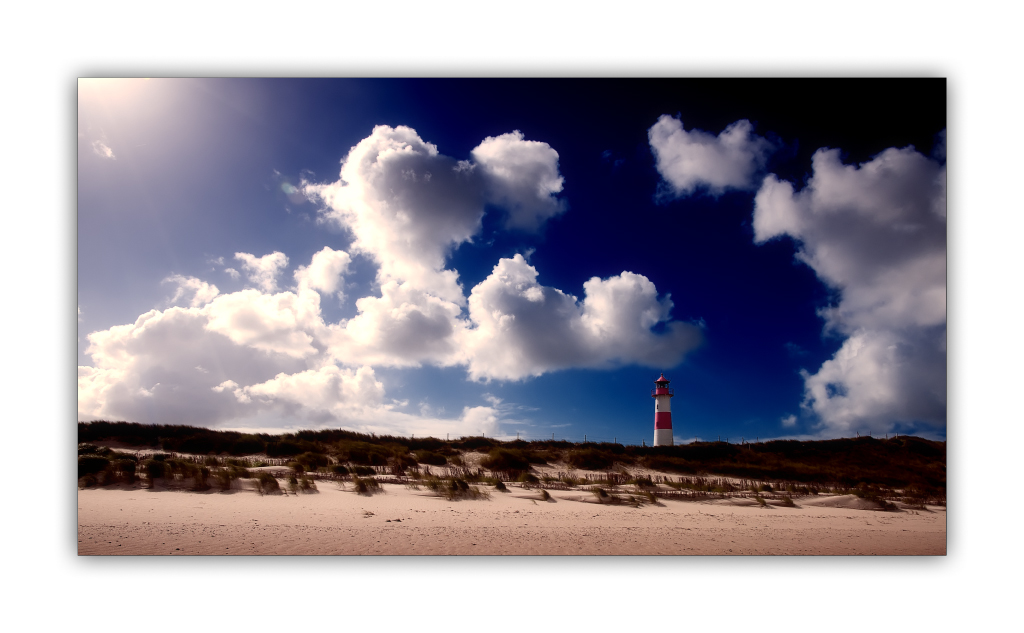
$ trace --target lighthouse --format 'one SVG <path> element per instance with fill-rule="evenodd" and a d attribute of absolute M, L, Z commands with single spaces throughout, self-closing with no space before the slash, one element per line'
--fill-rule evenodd
<path fill-rule="evenodd" d="M 664 377 L 663 372 L 659 379 L 655 380 L 656 388 L 652 390 L 651 395 L 655 400 L 655 417 L 654 446 L 673 446 L 673 434 L 670 404 L 670 400 L 674 395 L 669 386 L 670 381 Z"/>

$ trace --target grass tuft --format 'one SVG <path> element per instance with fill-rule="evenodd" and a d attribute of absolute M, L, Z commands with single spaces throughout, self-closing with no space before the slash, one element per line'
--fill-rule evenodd
<path fill-rule="evenodd" d="M 255 484 L 257 490 L 261 495 L 272 494 L 281 494 L 280 486 L 276 478 L 271 473 L 265 472 L 261 472 L 256 478 Z"/>
<path fill-rule="evenodd" d="M 384 492 L 380 484 L 376 479 L 371 477 L 363 478 L 354 475 L 353 480 L 353 486 L 356 493 L 368 496 L 381 492 Z"/>

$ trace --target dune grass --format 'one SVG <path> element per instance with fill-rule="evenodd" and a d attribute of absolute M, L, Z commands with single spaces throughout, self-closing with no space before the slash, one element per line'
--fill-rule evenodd
<path fill-rule="evenodd" d="M 488 454 L 481 465 L 508 480 L 538 464 L 564 463 L 570 469 L 610 472 L 619 467 L 639 467 L 705 480 L 709 473 L 752 481 L 772 487 L 758 493 L 800 495 L 853 490 L 863 482 L 873 485 L 882 501 L 898 501 L 916 505 L 946 503 L 946 443 L 910 436 L 884 439 L 865 437 L 815 441 L 778 440 L 756 443 L 698 442 L 670 447 L 628 446 L 611 443 L 578 444 L 565 441 L 503 441 L 481 437 L 446 439 L 372 435 L 337 429 L 301 431 L 282 435 L 250 434 L 180 425 L 147 425 L 124 422 L 99 421 L 78 423 L 80 481 L 91 486 L 128 480 L 130 468 L 115 452 L 94 443 L 110 441 L 163 451 L 143 459 L 133 476 L 146 482 L 187 477 L 185 468 L 172 464 L 182 453 L 197 456 L 195 464 L 208 466 L 219 482 L 219 468 L 230 465 L 246 468 L 289 462 L 302 466 L 302 475 L 343 466 L 365 477 L 378 468 L 398 477 L 419 466 L 465 468 L 461 451 L 481 451 Z M 149 462 L 169 462 L 171 470 L 161 473 Z M 728 492 L 728 486 L 712 483 L 706 492 Z M 700 490 L 704 483 L 688 483 L 677 489 Z M 560 478 L 568 486 L 583 484 L 573 476 Z M 620 485 L 613 476 L 604 485 Z"/>

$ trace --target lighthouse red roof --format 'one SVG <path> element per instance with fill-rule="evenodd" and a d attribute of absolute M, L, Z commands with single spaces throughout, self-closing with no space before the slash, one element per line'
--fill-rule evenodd
<path fill-rule="evenodd" d="M 655 381 L 657 383 L 669 383 L 670 381 L 664 377 L 664 376 L 663 372 L 660 377 L 660 378 Z"/>

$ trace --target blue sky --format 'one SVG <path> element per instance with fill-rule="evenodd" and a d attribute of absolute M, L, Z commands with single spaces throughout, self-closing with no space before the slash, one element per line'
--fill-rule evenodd
<path fill-rule="evenodd" d="M 391 433 L 587 438 L 638 442 L 653 436 L 652 382 L 661 370 L 672 380 L 675 438 L 828 437 L 899 431 L 946 437 L 946 358 L 945 81 L 673 80 L 86 80 L 79 83 L 78 193 L 79 417 L 271 430 L 332 426 Z"/>

